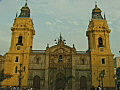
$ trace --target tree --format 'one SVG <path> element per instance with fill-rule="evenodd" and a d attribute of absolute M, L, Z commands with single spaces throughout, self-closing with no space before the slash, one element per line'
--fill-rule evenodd
<path fill-rule="evenodd" d="M 0 71 L 0 82 L 4 80 L 4 69 Z"/>
<path fill-rule="evenodd" d="M 116 74 L 117 80 L 120 80 L 120 68 L 119 66 L 116 70 Z"/>
<path fill-rule="evenodd" d="M 0 71 L 0 86 L 1 88 L 1 83 L 4 79 L 4 69 Z"/>
<path fill-rule="evenodd" d="M 11 78 L 13 76 L 9 74 L 4 74 L 4 70 L 3 68 L 0 72 L 0 85 L 1 87 L 1 83 L 4 79 L 8 78 Z"/>

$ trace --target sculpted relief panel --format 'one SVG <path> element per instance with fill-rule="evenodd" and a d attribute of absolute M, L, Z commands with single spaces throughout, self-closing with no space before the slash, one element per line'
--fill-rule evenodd
<path fill-rule="evenodd" d="M 60 67 L 58 68 L 62 67 L 63 68 L 69 66 L 72 62 L 71 55 L 72 57 L 71 51 L 69 49 L 63 48 L 57 48 L 53 50 L 51 50 L 52 52 L 50 54 L 50 67 Z"/>
<path fill-rule="evenodd" d="M 69 49 L 65 48 L 56 48 L 52 50 L 51 49 L 51 53 L 60 54 L 70 54 L 71 52 Z"/>
<path fill-rule="evenodd" d="M 38 69 L 43 69 L 45 65 L 45 56 L 43 55 L 33 55 L 35 56 L 31 56 L 31 63 L 30 61 L 31 65 L 31 68 Z"/>
<path fill-rule="evenodd" d="M 89 56 L 85 55 L 79 55 L 81 56 L 77 56 L 76 63 L 76 68 L 79 69 L 90 69 L 90 60 Z"/>

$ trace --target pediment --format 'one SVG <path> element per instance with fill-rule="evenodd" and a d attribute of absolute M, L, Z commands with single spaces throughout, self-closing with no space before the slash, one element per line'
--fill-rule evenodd
<path fill-rule="evenodd" d="M 45 50 L 52 54 L 72 54 L 70 53 L 75 52 L 75 49 L 70 47 L 66 45 L 56 45 L 51 47 L 47 50 Z"/>

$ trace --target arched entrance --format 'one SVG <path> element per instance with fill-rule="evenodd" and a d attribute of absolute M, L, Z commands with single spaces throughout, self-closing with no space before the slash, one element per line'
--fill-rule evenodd
<path fill-rule="evenodd" d="M 56 76 L 55 86 L 57 90 L 64 90 L 65 89 L 65 85 L 66 83 L 64 74 L 60 73 L 59 72 Z"/>
<path fill-rule="evenodd" d="M 81 76 L 80 79 L 80 90 L 87 90 L 87 81 L 85 76 Z"/>
<path fill-rule="evenodd" d="M 40 78 L 37 74 L 35 77 L 34 75 L 33 84 L 33 88 L 36 90 L 40 90 Z"/>

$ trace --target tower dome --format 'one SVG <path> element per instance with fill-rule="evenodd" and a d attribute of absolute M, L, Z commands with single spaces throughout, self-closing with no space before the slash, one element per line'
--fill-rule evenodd
<path fill-rule="evenodd" d="M 94 12 L 98 13 L 96 12 L 102 12 L 100 8 L 99 9 L 96 3 L 94 10 L 93 8 L 92 13 L 96 13 Z"/>
<path fill-rule="evenodd" d="M 19 17 L 30 17 L 30 10 L 28 6 L 27 7 L 27 2 L 26 0 L 25 7 L 24 5 L 21 9 L 21 13 L 20 13 Z"/>
<path fill-rule="evenodd" d="M 102 10 L 99 8 L 98 7 L 96 3 L 95 6 L 95 7 L 92 11 L 92 19 L 103 19 L 102 15 L 101 14 Z"/>

